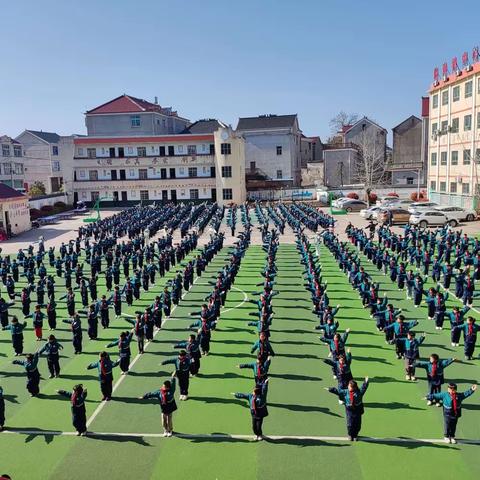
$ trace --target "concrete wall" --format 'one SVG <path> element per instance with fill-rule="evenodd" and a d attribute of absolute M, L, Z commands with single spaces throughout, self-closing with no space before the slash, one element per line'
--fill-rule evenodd
<path fill-rule="evenodd" d="M 350 148 L 345 148 L 343 149 L 326 149 L 323 151 L 324 159 L 324 184 L 333 187 L 340 187 L 340 186 L 354 183 L 353 180 L 353 175 L 355 160 L 357 157 L 357 152 Z"/>
<path fill-rule="evenodd" d="M 63 193 L 53 194 L 48 196 L 32 198 L 29 198 L 29 208 L 33 208 L 40 209 L 42 206 L 49 205 L 53 206 L 56 202 L 63 202 L 67 204 L 71 204 L 67 195 Z"/>
<path fill-rule="evenodd" d="M 132 136 L 173 134 L 181 132 L 189 124 L 188 120 L 177 117 L 163 115 L 153 112 L 147 112 L 145 113 L 99 115 L 98 114 L 86 115 L 85 122 L 89 136 Z M 132 127 L 131 122 L 131 115 L 139 115 L 140 119 L 140 126 L 136 127 Z"/>
<path fill-rule="evenodd" d="M 6 220 L 8 215 L 11 233 L 18 234 L 31 228 L 28 197 L 20 197 L 18 198 L 8 199 L 0 201 L 0 220 L 2 228 L 7 231 L 7 224 Z"/>

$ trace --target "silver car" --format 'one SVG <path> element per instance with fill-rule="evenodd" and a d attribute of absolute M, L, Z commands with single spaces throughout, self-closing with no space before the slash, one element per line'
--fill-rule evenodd
<path fill-rule="evenodd" d="M 408 211 L 412 214 L 418 211 L 424 211 L 431 210 L 440 205 L 437 204 L 439 203 L 433 202 L 413 202 L 415 203 L 411 203 L 409 209 L 408 207 Z"/>
<path fill-rule="evenodd" d="M 442 226 L 448 224 L 452 226 L 455 226 L 459 223 L 455 220 L 449 220 L 447 216 L 443 213 L 437 210 L 428 210 L 424 211 L 418 211 L 410 215 L 409 223 L 413 225 L 417 225 L 424 228 L 431 226 Z"/>
<path fill-rule="evenodd" d="M 460 207 L 455 206 L 451 206 L 445 205 L 447 206 L 441 206 L 435 207 L 435 210 L 441 211 L 443 213 L 450 219 L 454 219 L 459 222 L 464 221 L 473 221 L 477 218 L 477 214 L 475 210 L 471 209 L 467 209 Z"/>

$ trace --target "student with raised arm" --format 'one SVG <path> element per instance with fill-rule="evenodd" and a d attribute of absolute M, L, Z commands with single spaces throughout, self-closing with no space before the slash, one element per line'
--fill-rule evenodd
<path fill-rule="evenodd" d="M 477 332 L 480 331 L 480 326 L 478 325 L 473 317 L 469 316 L 464 324 L 454 327 L 453 330 L 463 332 L 464 336 L 464 355 L 467 360 L 472 360 L 476 344 L 477 336 Z"/>
<path fill-rule="evenodd" d="M 256 360 L 256 362 L 240 364 L 237 367 L 241 369 L 251 369 L 254 377 L 256 386 L 261 387 L 268 377 L 268 373 L 271 362 L 271 357 L 267 357 L 267 358 L 264 362 L 259 354 Z"/>
<path fill-rule="evenodd" d="M 11 323 L 3 327 L 2 330 L 9 330 L 11 334 L 12 344 L 13 348 L 15 352 L 15 356 L 20 356 L 23 352 L 23 331 L 27 325 L 27 322 L 19 323 L 17 316 L 12 316 Z"/>
<path fill-rule="evenodd" d="M 146 393 L 138 399 L 145 399 L 156 398 L 159 402 L 162 414 L 162 422 L 164 430 L 163 437 L 171 437 L 173 434 L 173 412 L 177 410 L 177 407 L 174 395 L 176 387 L 176 380 L 172 375 L 172 379 L 164 382 L 162 387 L 158 390 Z"/>
<path fill-rule="evenodd" d="M 447 388 L 447 392 L 441 392 L 427 395 L 426 399 L 427 399 L 431 402 L 437 402 L 437 406 L 441 402 L 443 405 L 444 427 L 444 438 L 445 442 L 454 444 L 457 443 L 455 436 L 458 420 L 461 416 L 462 412 L 461 408 L 463 401 L 474 393 L 477 389 L 477 385 L 473 385 L 463 393 L 457 392 L 457 385 L 454 383 L 450 383 Z"/>
<path fill-rule="evenodd" d="M 46 352 L 47 358 L 47 362 L 50 373 L 49 378 L 60 377 L 59 351 L 61 349 L 63 349 L 63 347 L 56 339 L 55 335 L 50 335 L 47 342 L 39 351 L 39 356 Z"/>
<path fill-rule="evenodd" d="M 252 354 L 258 350 L 258 356 L 262 358 L 262 362 L 266 360 L 270 356 L 274 356 L 275 354 L 271 345 L 265 333 L 266 332 L 261 332 L 259 336 L 259 340 L 254 343 L 251 349 Z"/>
<path fill-rule="evenodd" d="M 100 383 L 101 391 L 103 395 L 102 401 L 107 401 L 111 400 L 112 393 L 113 375 L 112 370 L 120 364 L 120 360 L 112 362 L 107 352 L 104 351 L 99 354 L 99 360 L 88 365 L 86 369 L 92 369 L 97 368 L 98 372 L 98 378 Z"/>
<path fill-rule="evenodd" d="M 19 365 L 23 366 L 27 375 L 27 381 L 26 386 L 27 390 L 33 398 L 39 394 L 40 372 L 39 374 L 38 367 L 39 353 L 37 352 L 34 354 L 27 354 L 25 360 L 13 360 L 12 364 Z"/>
<path fill-rule="evenodd" d="M 352 358 L 351 353 L 349 348 L 345 355 L 338 356 L 337 360 L 324 359 L 324 363 L 325 363 L 331 366 L 334 373 L 334 379 L 337 379 L 338 385 L 338 390 L 344 389 L 348 388 L 348 384 L 353 378 L 351 370 L 351 366 Z M 339 399 L 339 403 L 343 403 L 341 399 Z"/>
<path fill-rule="evenodd" d="M 253 389 L 252 393 L 234 393 L 235 398 L 248 400 L 252 421 L 252 427 L 254 435 L 254 440 L 258 441 L 263 440 L 263 422 L 265 417 L 268 416 L 267 401 L 266 399 L 268 390 L 268 380 L 267 378 L 261 387 L 257 386 Z"/>
<path fill-rule="evenodd" d="M 419 348 L 425 339 L 426 335 L 425 333 L 417 339 L 415 332 L 409 331 L 406 337 L 397 339 L 397 342 L 402 342 L 402 346 L 404 354 L 405 366 L 406 380 L 416 381 L 415 372 L 415 363 L 420 357 Z"/>
<path fill-rule="evenodd" d="M 369 380 L 367 376 L 360 389 L 354 380 L 350 380 L 346 389 L 340 389 L 333 387 L 325 389 L 331 393 L 337 395 L 340 400 L 345 404 L 347 428 L 347 430 L 350 441 L 357 441 L 361 429 L 362 419 L 364 412 L 363 397 L 369 385 Z"/>
<path fill-rule="evenodd" d="M 191 359 L 187 355 L 186 350 L 181 350 L 177 358 L 173 358 L 162 361 L 160 365 L 175 364 L 175 371 L 172 376 L 175 375 L 179 381 L 180 393 L 180 400 L 188 400 L 188 395 L 189 383 L 190 365 Z"/>
<path fill-rule="evenodd" d="M 57 390 L 58 394 L 69 399 L 71 404 L 72 419 L 72 423 L 77 432 L 78 437 L 79 435 L 85 436 L 87 433 L 87 424 L 85 402 L 87 395 L 87 389 L 84 389 L 82 384 L 74 385 L 72 392 L 64 390 Z"/>
<path fill-rule="evenodd" d="M 119 355 L 120 361 L 120 368 L 122 372 L 122 375 L 128 374 L 131 355 L 130 345 L 134 332 L 134 328 L 130 331 L 121 332 L 119 337 L 117 340 L 113 341 L 106 345 L 106 349 L 114 346 L 118 346 Z"/>

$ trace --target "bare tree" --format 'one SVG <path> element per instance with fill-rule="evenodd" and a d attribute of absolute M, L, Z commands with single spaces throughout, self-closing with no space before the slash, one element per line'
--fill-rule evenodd
<path fill-rule="evenodd" d="M 358 148 L 358 155 L 355 167 L 355 178 L 356 182 L 363 184 L 367 195 L 367 203 L 368 197 L 373 187 L 380 184 L 385 183 L 386 179 L 387 165 L 383 138 L 377 138 L 378 132 L 367 129 L 361 133 L 360 138 L 356 141 Z"/>
<path fill-rule="evenodd" d="M 331 119 L 329 124 L 331 129 L 332 134 L 335 134 L 340 131 L 342 127 L 354 124 L 358 119 L 358 114 L 354 113 L 347 113 L 344 111 L 340 111 L 335 117 Z"/>

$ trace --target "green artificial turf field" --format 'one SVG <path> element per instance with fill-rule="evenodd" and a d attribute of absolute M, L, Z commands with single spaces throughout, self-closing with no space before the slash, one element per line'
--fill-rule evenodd
<path fill-rule="evenodd" d="M 293 244 L 281 244 L 277 256 L 278 276 L 275 288 L 281 292 L 273 301 L 275 315 L 272 331 L 272 342 L 276 353 L 270 369 L 269 414 L 264 423 L 264 434 L 275 438 L 256 443 L 251 441 L 250 416 L 246 401 L 234 399 L 230 392 L 249 392 L 253 382 L 250 370 L 237 370 L 236 364 L 255 360 L 249 349 L 257 337 L 254 328 L 246 325 L 256 307 L 244 301 L 256 288 L 266 257 L 260 246 L 251 246 L 248 250 L 212 341 L 210 356 L 202 358 L 201 374 L 191 381 L 189 401 L 177 402 L 179 409 L 174 415 L 174 430 L 191 437 L 159 438 L 162 432 L 159 406 L 153 401 L 136 400 L 144 392 L 158 388 L 172 370 L 160 365 L 161 360 L 175 355 L 172 345 L 188 336 L 186 328 L 192 320 L 187 313 L 198 309 L 211 287 L 205 283 L 224 263 L 228 248 L 224 248 L 185 297 L 163 329 L 116 388 L 112 402 L 101 404 L 96 372 L 85 369 L 103 347 L 130 324 L 111 315 L 111 329 L 100 331 L 101 340 L 90 341 L 84 335 L 84 354 L 73 356 L 68 325 L 55 332 L 65 347 L 61 357 L 62 379 L 41 380 L 41 398 L 30 398 L 25 389 L 25 376 L 21 367 L 11 365 L 12 351 L 8 332 L 2 332 L 0 339 L 1 384 L 6 392 L 6 425 L 12 429 L 45 432 L 0 434 L 0 473 L 7 472 L 15 479 L 154 478 L 170 479 L 188 476 L 193 479 L 294 478 L 378 478 L 381 474 L 392 478 L 473 478 L 480 473 L 477 444 L 444 445 L 413 440 L 442 438 L 442 409 L 427 406 L 422 398 L 427 389 L 423 371 L 418 372 L 419 381 L 414 383 L 404 380 L 403 362 L 396 359 L 392 345 L 387 345 L 328 251 L 321 247 L 322 279 L 327 282 L 331 305 L 342 305 L 337 317 L 342 329 L 352 328 L 348 343 L 353 355 L 352 370 L 356 379 L 369 375 L 372 383 L 365 396 L 366 411 L 361 435 L 371 438 L 354 444 L 345 441 L 344 407 L 324 387 L 336 385 L 329 367 L 322 362 L 329 350 L 318 339 L 310 296 L 302 285 L 300 257 Z M 426 308 L 416 309 L 394 285 L 363 259 L 362 263 L 397 307 L 402 307 L 408 320 L 418 318 L 421 324 L 416 330 L 428 332 L 422 351 L 422 358 L 435 351 L 441 355 L 462 357 L 461 349 L 454 352 L 450 346 L 449 331 L 437 332 L 426 318 Z M 54 434 L 72 431 L 69 402 L 54 394 L 57 388 L 68 389 L 79 381 L 89 388 L 87 416 L 96 415 L 88 430 L 99 433 L 86 437 Z M 465 402 L 458 433 L 459 438 L 478 440 L 480 397 L 478 393 Z M 478 361 L 454 364 L 446 370 L 446 378 L 466 387 L 478 378 Z M 151 302 L 165 281 L 157 281 L 157 287 L 142 296 L 129 313 Z M 38 346 L 30 326 L 26 333 L 25 352 Z M 46 362 L 42 358 L 39 369 L 45 379 L 48 373 Z M 120 377 L 120 369 L 114 369 L 116 382 Z M 132 344 L 132 360 L 136 355 L 136 344 Z M 99 280 L 99 294 L 104 288 Z"/>

